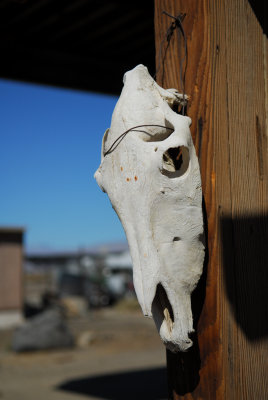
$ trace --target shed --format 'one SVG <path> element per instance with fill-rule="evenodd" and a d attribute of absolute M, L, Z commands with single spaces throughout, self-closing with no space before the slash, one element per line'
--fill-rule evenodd
<path fill-rule="evenodd" d="M 0 328 L 6 328 L 17 324 L 22 321 L 23 295 L 23 279 L 22 274 L 23 252 L 23 237 L 24 229 L 17 227 L 9 228 L 11 227 L 0 227 L 0 307 Z"/>

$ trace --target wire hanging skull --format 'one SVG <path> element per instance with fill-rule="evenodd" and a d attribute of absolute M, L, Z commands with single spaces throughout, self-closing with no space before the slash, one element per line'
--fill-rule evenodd
<path fill-rule="evenodd" d="M 193 331 L 193 321 L 191 307 L 191 294 L 197 284 L 202 272 L 204 256 L 201 178 L 197 159 L 190 132 L 191 119 L 172 111 L 173 106 L 185 100 L 175 89 L 165 90 L 158 85 L 149 74 L 145 66 L 139 65 L 124 75 L 124 86 L 112 116 L 111 126 L 104 134 L 102 146 L 102 162 L 95 175 L 98 184 L 108 195 L 113 206 L 121 221 L 127 236 L 133 263 L 133 274 L 135 290 L 144 315 L 153 318 L 164 343 L 172 352 L 185 351 L 193 344 L 188 335 Z"/>

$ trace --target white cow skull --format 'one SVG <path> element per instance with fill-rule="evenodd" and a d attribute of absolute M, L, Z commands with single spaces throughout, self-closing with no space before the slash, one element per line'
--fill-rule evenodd
<path fill-rule="evenodd" d="M 187 350 L 193 344 L 188 335 L 193 331 L 191 304 L 191 293 L 196 286 L 202 272 L 204 255 L 201 181 L 198 162 L 193 144 L 189 127 L 191 123 L 190 118 L 178 114 L 172 110 L 172 106 L 182 102 L 182 96 L 174 89 L 164 90 L 153 80 L 145 66 L 140 65 L 125 74 L 123 90 L 113 113 L 111 127 L 105 132 L 102 145 L 102 162 L 95 175 L 98 184 L 108 195 L 112 204 L 122 223 L 128 239 L 133 264 L 135 288 L 139 302 L 145 316 L 153 317 L 162 339 L 168 348 L 174 352 Z"/>

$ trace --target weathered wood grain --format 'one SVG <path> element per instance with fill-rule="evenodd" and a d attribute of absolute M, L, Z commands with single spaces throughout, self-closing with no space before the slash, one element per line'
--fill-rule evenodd
<path fill-rule="evenodd" d="M 219 296 L 220 291 L 218 242 L 216 218 L 217 211 L 215 203 L 215 166 L 213 165 L 214 139 L 212 127 L 212 88 L 211 84 L 212 68 L 209 51 L 210 35 L 208 21 L 208 2 L 184 1 L 155 1 L 156 52 L 157 56 L 159 46 L 171 20 L 162 14 L 163 9 L 176 17 L 181 12 L 186 13 L 183 25 L 187 36 L 188 52 L 188 61 L 185 90 L 191 99 L 188 109 L 188 114 L 192 119 L 191 133 L 196 146 L 196 150 L 199 155 L 203 188 L 207 218 L 208 244 L 208 254 L 209 262 L 207 268 L 206 282 L 202 281 L 200 285 L 206 285 L 206 290 L 205 302 L 197 326 L 199 353 L 196 357 L 200 356 L 201 363 L 199 372 L 189 366 L 188 370 L 183 374 L 183 369 L 177 366 L 185 365 L 185 355 L 174 356 L 167 352 L 167 363 L 169 371 L 176 371 L 178 376 L 169 376 L 170 388 L 173 392 L 174 399 L 182 398 L 186 399 L 201 398 L 214 400 L 222 390 L 222 364 L 220 327 Z M 178 48 L 177 37 L 174 37 L 166 56 L 165 71 L 158 72 L 157 78 L 159 83 L 165 87 L 172 87 L 179 88 L 179 75 L 180 61 L 178 57 Z M 200 383 L 196 377 L 197 373 L 200 377 Z"/>
<path fill-rule="evenodd" d="M 268 398 L 267 375 L 267 351 L 268 321 L 267 298 L 268 257 L 266 244 L 268 236 L 268 194 L 267 147 L 265 131 L 265 94 L 263 40 L 262 30 L 248 2 L 244 0 L 237 0 L 231 3 L 225 2 L 226 39 L 225 44 L 227 96 L 225 106 L 229 112 L 227 122 L 229 143 L 231 198 L 231 212 L 228 220 L 232 227 L 232 247 L 227 249 L 223 238 L 223 263 L 226 295 L 229 302 L 229 310 L 222 318 L 232 336 L 227 341 L 231 344 L 232 368 L 228 362 L 226 368 L 227 382 L 231 380 L 232 384 L 226 385 L 226 398 L 257 399 Z M 230 288 L 230 276 L 231 264 L 233 277 L 234 287 Z M 222 228 L 226 224 L 226 219 L 222 219 Z"/>
<path fill-rule="evenodd" d="M 169 374 L 170 398 L 179 399 L 225 399 L 231 400 L 268 398 L 267 377 L 267 339 L 268 335 L 267 294 L 267 281 L 268 259 L 266 242 L 268 235 L 267 104 L 267 39 L 248 1 L 236 0 L 232 2 L 207 0 L 189 1 L 155 0 L 155 13 L 156 66 L 161 66 L 157 72 L 157 82 L 166 88 L 173 87 L 180 89 L 179 72 L 182 48 L 175 34 L 166 53 L 158 51 L 172 19 L 161 13 L 165 10 L 176 17 L 182 12 L 186 14 L 183 24 L 187 37 L 188 49 L 188 65 L 186 75 L 186 93 L 191 96 L 188 113 L 192 120 L 192 134 L 200 163 L 207 222 L 208 261 L 203 279 L 193 297 L 193 302 L 202 303 L 205 291 L 204 305 L 198 309 L 194 304 L 197 322 L 196 326 L 199 349 L 195 347 L 189 355 L 167 355 Z M 164 70 L 159 56 L 165 55 Z M 197 372 L 200 363 L 199 380 Z"/>

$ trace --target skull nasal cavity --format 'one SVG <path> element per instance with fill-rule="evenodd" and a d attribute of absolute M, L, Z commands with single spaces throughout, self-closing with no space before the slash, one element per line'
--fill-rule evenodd
<path fill-rule="evenodd" d="M 161 283 L 159 283 L 156 288 L 156 292 L 152 305 L 152 312 L 153 318 L 157 327 L 158 331 L 160 331 L 161 326 L 164 320 L 166 323 L 169 331 L 171 332 L 173 328 L 174 319 L 174 315 L 172 307 L 170 303 L 166 292 L 164 288 Z"/>
<path fill-rule="evenodd" d="M 187 170 L 189 165 L 189 149 L 184 146 L 178 146 L 180 147 L 173 148 L 169 148 L 163 155 L 163 161 L 161 173 L 165 175 L 170 178 L 174 178 L 182 176 Z"/>

